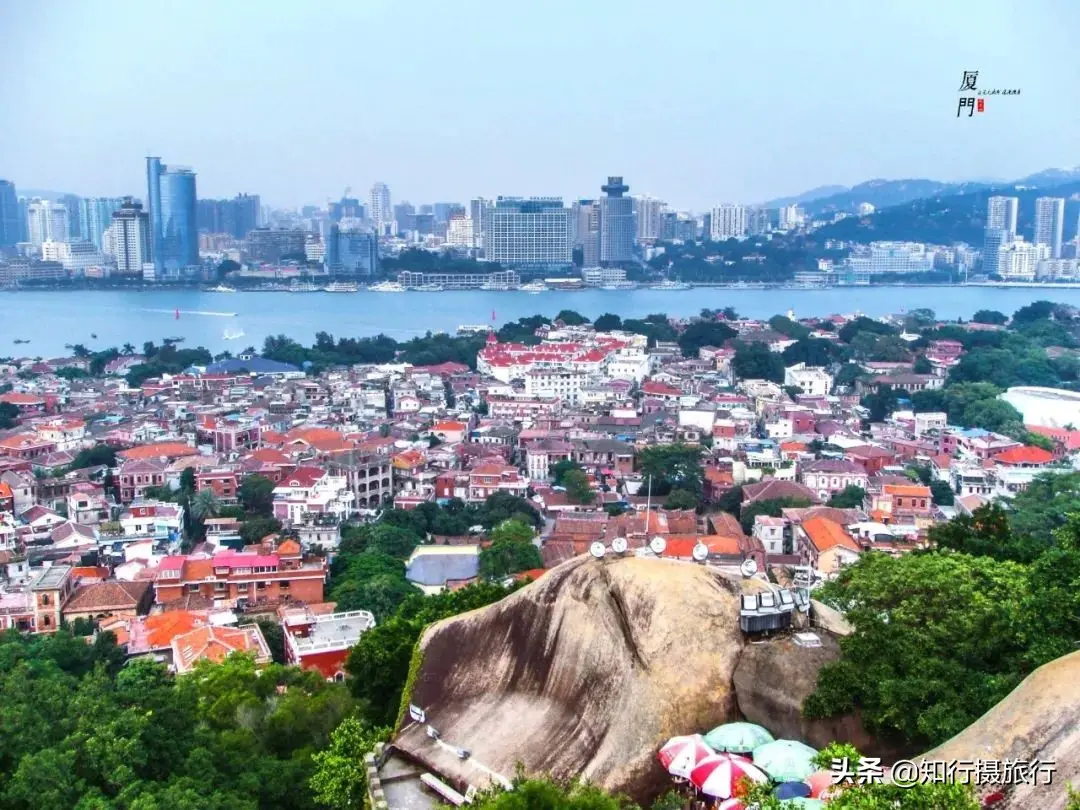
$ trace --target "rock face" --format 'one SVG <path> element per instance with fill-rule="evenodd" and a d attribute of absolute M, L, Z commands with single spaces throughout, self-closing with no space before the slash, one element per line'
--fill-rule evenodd
<path fill-rule="evenodd" d="M 519 762 L 528 773 L 549 773 L 558 778 L 579 776 L 607 789 L 645 798 L 671 783 L 655 760 L 655 751 L 668 737 L 738 719 L 732 680 L 744 644 L 738 621 L 740 583 L 729 582 L 699 566 L 655 559 L 621 558 L 600 561 L 580 556 L 554 569 L 539 580 L 495 605 L 433 625 L 421 640 L 423 662 L 411 696 L 441 735 L 442 744 L 429 739 L 423 725 L 405 725 L 394 741 L 399 749 L 462 786 L 482 787 L 497 774 L 511 779 Z M 469 749 L 469 759 L 458 758 L 454 747 Z"/>
<path fill-rule="evenodd" d="M 1051 785 L 1020 785 L 1006 790 L 1006 799 L 994 810 L 1062 810 L 1066 803 L 1066 781 L 1080 787 L 1080 651 L 1048 663 L 1031 674 L 1006 698 L 961 733 L 919 759 L 939 761 L 970 760 L 1055 761 L 1056 768 Z"/>

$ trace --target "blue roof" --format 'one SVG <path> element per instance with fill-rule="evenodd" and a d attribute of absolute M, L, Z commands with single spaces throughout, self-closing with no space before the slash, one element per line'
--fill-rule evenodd
<path fill-rule="evenodd" d="M 214 362 L 206 367 L 206 374 L 233 374 L 247 372 L 253 372 L 259 374 L 292 373 L 301 371 L 297 366 L 260 357 L 253 357 L 247 360 L 230 359 Z"/>
<path fill-rule="evenodd" d="M 979 428 L 968 428 L 960 431 L 960 435 L 966 438 L 980 438 L 991 435 L 990 431 Z"/>
<path fill-rule="evenodd" d="M 411 582 L 426 586 L 441 586 L 450 580 L 464 580 L 479 576 L 479 555 L 471 549 L 470 552 L 454 553 L 423 554 L 416 556 L 407 567 L 406 578 Z"/>

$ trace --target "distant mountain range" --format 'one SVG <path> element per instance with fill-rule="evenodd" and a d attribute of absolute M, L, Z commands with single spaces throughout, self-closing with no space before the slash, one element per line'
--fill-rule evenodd
<path fill-rule="evenodd" d="M 841 186 L 822 186 L 793 196 L 774 199 L 762 204 L 766 207 L 774 208 L 795 203 L 801 205 L 811 217 L 834 212 L 857 213 L 860 203 L 869 203 L 878 209 L 905 204 L 919 199 L 967 194 L 993 188 L 1034 187 L 1044 188 L 1080 182 L 1080 166 L 1072 169 L 1047 169 L 1013 181 L 982 180 L 959 183 L 950 183 L 921 178 L 896 180 L 874 179 L 849 188 Z"/>

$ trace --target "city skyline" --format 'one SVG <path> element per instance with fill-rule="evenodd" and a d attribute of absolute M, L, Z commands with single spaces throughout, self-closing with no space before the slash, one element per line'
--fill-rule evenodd
<path fill-rule="evenodd" d="M 468 14 L 436 5 L 408 18 L 388 3 L 367 3 L 361 8 L 325 3 L 336 24 L 315 26 L 304 10 L 283 8 L 259 17 L 243 6 L 213 7 L 215 25 L 207 29 L 190 5 L 116 6 L 112 16 L 73 3 L 51 6 L 48 20 L 33 6 L 7 6 L 0 15 L 12 43 L 0 56 L 0 69 L 13 76 L 32 63 L 67 77 L 68 105 L 48 104 L 32 83 L 9 83 L 0 88 L 0 104 L 24 113 L 0 133 L 1 175 L 23 188 L 48 188 L 89 196 L 139 195 L 140 156 L 153 152 L 197 168 L 202 197 L 228 198 L 247 189 L 277 208 L 326 203 L 348 185 L 360 190 L 385 181 L 397 200 L 466 200 L 479 196 L 594 196 L 595 177 L 619 172 L 642 194 L 666 200 L 676 208 L 703 211 L 721 202 L 753 203 L 827 184 L 851 185 L 871 178 L 929 177 L 942 180 L 1019 177 L 1051 165 L 1071 166 L 1080 125 L 1063 102 L 1080 62 L 1067 39 L 1080 8 L 1048 0 L 1025 10 L 1029 37 L 1016 41 L 1007 4 L 906 5 L 833 3 L 827 9 L 786 6 L 767 19 L 747 8 L 694 5 L 670 21 L 625 5 L 557 3 L 543 14 L 478 2 Z M 982 87 L 1020 87 L 1020 96 L 990 99 L 986 116 L 957 121 L 955 106 L 961 73 L 978 68 Z M 404 34 L 367 38 L 365 64 L 393 64 L 386 81 L 350 83 L 346 45 L 358 30 Z M 581 57 L 604 55 L 612 42 L 619 43 L 618 69 L 605 73 L 603 105 L 580 78 Z M 190 41 L 190 71 L 157 56 Z M 282 90 L 303 87 L 304 106 L 291 115 L 281 106 Z M 126 89 L 122 94 L 96 77 L 122 74 Z M 122 128 L 129 119 L 140 121 L 138 144 Z M 342 81 L 309 82 L 314 75 L 341 75 Z M 68 121 L 79 120 L 79 138 L 71 139 Z M 311 127 L 311 108 L 328 124 Z M 755 81 L 737 80 L 752 65 Z M 49 38 L 33 35 L 47 23 Z"/>

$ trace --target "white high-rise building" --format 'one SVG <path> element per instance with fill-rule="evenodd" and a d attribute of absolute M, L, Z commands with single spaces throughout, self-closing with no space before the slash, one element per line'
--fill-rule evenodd
<path fill-rule="evenodd" d="M 447 244 L 454 247 L 470 249 L 475 245 L 474 228 L 474 221 L 468 217 L 455 215 L 450 218 L 448 222 L 447 235 Z"/>
<path fill-rule="evenodd" d="M 113 213 L 112 224 L 109 229 L 112 233 L 108 240 L 115 256 L 119 273 L 133 275 L 145 274 L 145 264 L 151 268 L 151 275 L 156 277 L 154 266 L 150 261 L 152 253 L 152 244 L 149 217 L 140 204 L 126 197 L 124 202 L 118 210 Z"/>
<path fill-rule="evenodd" d="M 1041 197 L 1036 200 L 1034 231 L 1034 236 L 1033 240 L 1036 245 L 1044 245 L 1048 247 L 1052 258 L 1060 258 L 1063 238 L 1064 198 L 1056 197 Z"/>
<path fill-rule="evenodd" d="M 1021 237 L 1001 246 L 998 255 L 998 273 L 1004 280 L 1029 281 L 1035 279 L 1038 264 L 1041 260 L 1049 258 L 1049 247 L 1024 241 Z"/>
<path fill-rule="evenodd" d="M 748 226 L 747 207 L 733 204 L 722 204 L 711 209 L 710 240 L 715 241 L 725 241 L 732 238 L 741 238 L 747 234 Z"/>
<path fill-rule="evenodd" d="M 572 260 L 570 213 L 560 197 L 541 197 L 525 198 L 500 196 L 490 211 L 483 238 L 486 259 L 509 267 L 522 266 L 538 266 L 553 267 L 570 265 Z"/>
<path fill-rule="evenodd" d="M 368 215 L 374 224 L 377 232 L 380 236 L 385 234 L 386 230 L 393 222 L 394 218 L 389 187 L 384 182 L 377 182 L 372 185 L 370 193 L 370 206 Z"/>
<path fill-rule="evenodd" d="M 39 246 L 48 241 L 64 242 L 69 238 L 68 218 L 68 211 L 66 206 L 46 200 L 36 199 L 30 202 L 28 209 L 28 227 L 30 242 Z"/>
<path fill-rule="evenodd" d="M 646 241 L 655 241 L 661 237 L 665 205 L 663 201 L 646 196 L 633 198 L 633 203 L 636 228 L 636 238 L 639 242 Z"/>
<path fill-rule="evenodd" d="M 796 204 L 780 207 L 778 213 L 778 229 L 782 231 L 791 230 L 802 224 L 802 212 Z"/>
<path fill-rule="evenodd" d="M 104 263 L 105 258 L 95 245 L 89 241 L 61 242 L 49 240 L 42 244 L 42 259 L 46 261 L 55 261 L 61 263 L 66 270 L 72 271 L 76 274 L 82 274 L 87 268 L 99 266 Z"/>
<path fill-rule="evenodd" d="M 1017 230 L 1018 208 L 1019 201 L 1017 197 L 993 196 L 988 199 L 986 228 L 995 228 L 1005 231 L 1007 241 L 1011 241 L 1015 237 Z"/>

